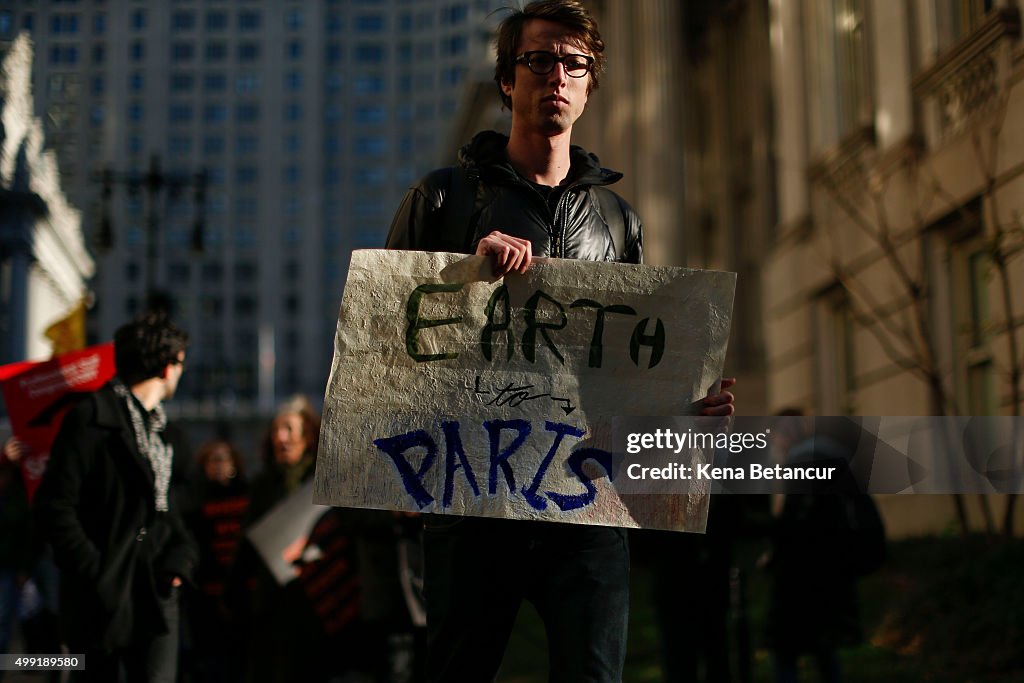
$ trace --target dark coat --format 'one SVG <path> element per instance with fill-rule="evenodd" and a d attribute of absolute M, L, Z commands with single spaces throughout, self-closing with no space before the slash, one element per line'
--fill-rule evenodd
<path fill-rule="evenodd" d="M 138 449 L 126 407 L 109 385 L 79 401 L 66 415 L 54 442 L 49 462 L 34 503 L 40 532 L 52 543 L 61 574 L 62 610 L 69 643 L 102 651 L 125 646 L 168 632 L 159 601 L 171 599 L 170 577 L 178 576 L 190 582 L 198 554 L 171 495 L 168 512 L 155 511 L 152 467 Z"/>
<path fill-rule="evenodd" d="M 495 230 L 531 241 L 533 255 L 599 261 L 642 262 L 642 224 L 630 206 L 619 196 L 611 193 L 622 214 L 625 228 L 623 253 L 619 254 L 593 188 L 609 185 L 621 179 L 622 174 L 601 167 L 597 157 L 576 146 L 571 147 L 569 181 L 553 207 L 535 187 L 518 175 L 508 160 L 506 150 L 508 138 L 491 130 L 476 135 L 460 152 L 460 164 L 480 180 L 476 183 L 477 199 L 474 209 L 471 243 L 458 250 L 451 240 L 443 239 L 451 232 L 442 226 L 445 216 L 442 207 L 452 186 L 452 168 L 443 168 L 429 174 L 408 191 L 393 220 L 387 242 L 387 248 L 429 251 L 442 250 L 472 252 L 480 239 Z M 461 234 L 470 226 L 450 226 Z"/>

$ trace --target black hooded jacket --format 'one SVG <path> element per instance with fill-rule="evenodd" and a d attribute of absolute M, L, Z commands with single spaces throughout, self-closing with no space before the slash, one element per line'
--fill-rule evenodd
<path fill-rule="evenodd" d="M 619 180 L 623 174 L 601 168 L 597 157 L 576 146 L 571 147 L 569 180 L 553 207 L 538 188 L 518 175 L 506 156 L 507 137 L 491 130 L 479 133 L 459 153 L 460 164 L 475 181 L 476 198 L 469 225 L 446 225 L 448 217 L 457 213 L 444 210 L 453 185 L 454 168 L 450 167 L 431 172 L 408 191 L 393 221 L 387 240 L 387 248 L 407 250 L 473 252 L 480 239 L 495 230 L 513 236 L 531 240 L 533 255 L 599 261 L 642 262 L 642 227 L 636 213 L 621 197 L 603 187 Z M 626 230 L 622 248 L 618 249 L 603 213 L 617 206 Z M 607 192 L 605 203 L 599 200 L 598 192 Z"/>

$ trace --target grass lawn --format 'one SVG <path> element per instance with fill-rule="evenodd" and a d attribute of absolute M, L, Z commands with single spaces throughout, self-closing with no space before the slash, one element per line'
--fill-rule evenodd
<path fill-rule="evenodd" d="M 1024 541 L 1008 542 L 977 537 L 968 538 L 950 537 L 909 540 L 890 544 L 890 559 L 883 568 L 860 582 L 861 612 L 867 642 L 840 653 L 846 682 L 1024 683 Z M 628 654 L 624 679 L 628 683 L 653 683 L 662 681 L 657 630 L 654 623 L 650 575 L 642 568 L 634 568 Z M 547 680 L 547 651 L 543 625 L 531 605 L 523 605 L 499 679 L 503 683 L 542 683 Z M 746 573 L 749 599 L 748 612 L 754 646 L 753 682 L 773 682 L 770 654 L 760 646 L 769 587 L 767 577 L 751 567 L 759 549 L 751 547 L 738 552 L 738 565 L 751 568 Z M 810 666 L 801 680 L 818 680 Z"/>

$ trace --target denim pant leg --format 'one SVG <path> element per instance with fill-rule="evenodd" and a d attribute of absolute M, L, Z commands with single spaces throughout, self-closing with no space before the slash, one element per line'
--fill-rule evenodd
<path fill-rule="evenodd" d="M 629 598 L 629 556 L 627 536 L 624 529 L 580 525 L 544 524 L 538 537 L 533 563 L 538 569 L 530 596 L 546 626 L 549 643 L 550 680 L 568 683 L 619 683 L 622 679 L 626 645 Z"/>
<path fill-rule="evenodd" d="M 424 535 L 425 581 L 428 638 L 427 679 L 430 683 L 484 683 L 495 680 L 521 602 L 523 578 L 518 570 L 520 553 L 512 533 L 514 521 L 431 516 L 426 522 Z"/>
<path fill-rule="evenodd" d="M 17 583 L 15 571 L 3 570 L 0 573 L 0 654 L 7 653 L 14 627 L 18 617 L 20 589 Z"/>
<path fill-rule="evenodd" d="M 159 635 L 133 645 L 122 651 L 127 679 L 126 683 L 132 683 L 136 681 L 148 683 L 174 683 L 177 679 L 178 649 L 180 637 L 180 589 L 173 588 L 169 597 L 160 599 L 161 612 L 169 630 L 166 634 Z"/>

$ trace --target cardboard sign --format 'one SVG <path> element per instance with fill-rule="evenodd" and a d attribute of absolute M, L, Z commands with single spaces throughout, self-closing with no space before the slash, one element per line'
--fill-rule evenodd
<path fill-rule="evenodd" d="M 31 500 L 40 481 L 49 458 L 51 445 L 67 410 L 81 394 L 97 390 L 115 375 L 113 344 L 107 343 L 63 354 L 43 362 L 20 362 L 0 367 L 0 385 L 11 423 L 13 435 L 22 442 L 26 450 L 20 462 L 28 496 Z"/>
<path fill-rule="evenodd" d="M 270 571 L 278 582 L 283 585 L 297 578 L 299 574 L 296 565 L 307 545 L 311 532 L 317 521 L 329 508 L 310 505 L 311 493 L 311 484 L 306 484 L 287 498 L 280 502 L 260 518 L 246 534 Z"/>
<path fill-rule="evenodd" d="M 616 468 L 611 453 L 611 417 L 619 415 L 687 415 L 720 377 L 728 338 L 735 281 L 733 273 L 539 258 L 525 275 L 513 274 L 495 282 L 487 258 L 441 253 L 362 250 L 353 254 L 338 323 L 334 363 L 327 387 L 313 501 L 321 504 L 451 514 L 696 531 L 704 530 L 708 492 L 698 490 L 684 496 L 619 496 L 608 476 Z"/>

